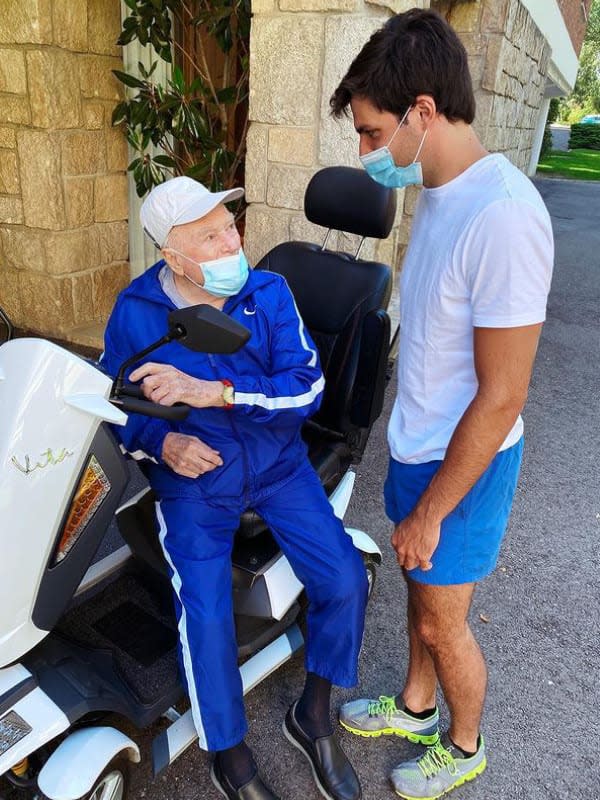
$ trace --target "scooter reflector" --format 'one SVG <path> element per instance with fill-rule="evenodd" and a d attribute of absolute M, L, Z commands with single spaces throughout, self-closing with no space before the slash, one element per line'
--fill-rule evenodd
<path fill-rule="evenodd" d="M 15 712 L 11 711 L 0 719 L 0 756 L 7 752 L 13 746 L 26 736 L 32 729 L 24 719 Z"/>

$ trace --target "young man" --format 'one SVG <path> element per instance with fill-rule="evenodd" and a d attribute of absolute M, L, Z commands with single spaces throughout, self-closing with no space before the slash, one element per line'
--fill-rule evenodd
<path fill-rule="evenodd" d="M 480 727 L 487 677 L 484 659 L 467 621 L 475 584 L 494 569 L 515 491 L 523 445 L 521 417 L 546 307 L 553 262 L 553 240 L 549 216 L 535 187 L 504 156 L 488 154 L 471 127 L 476 109 L 465 50 L 454 31 L 436 12 L 415 9 L 392 18 L 365 44 L 331 99 L 332 112 L 339 117 L 350 107 L 360 142 L 361 161 L 373 179 L 394 188 L 423 183 L 401 276 L 398 390 L 388 430 L 391 458 L 385 488 L 386 512 L 395 525 L 391 541 L 408 587 L 409 664 L 405 684 L 398 695 L 352 701 L 340 709 L 340 724 L 357 735 L 370 736 L 392 733 L 429 746 L 420 758 L 398 765 L 390 777 L 401 798 L 435 798 L 481 773 L 487 764 Z M 438 682 L 450 711 L 450 729 L 439 736 L 436 698 Z"/>
<path fill-rule="evenodd" d="M 128 377 L 141 383 L 146 398 L 166 406 L 181 401 L 193 407 L 186 421 L 177 424 L 132 414 L 119 434 L 126 449 L 149 458 L 148 477 L 158 497 L 157 510 L 161 542 L 172 577 L 186 683 L 201 748 L 217 753 L 210 772 L 217 789 L 230 800 L 277 800 L 262 781 L 244 737 L 247 729 L 237 655 L 232 604 L 231 550 L 241 514 L 251 507 L 265 520 L 308 594 L 306 661 L 307 679 L 302 697 L 290 707 L 284 723 L 285 736 L 308 758 L 322 793 L 332 800 L 360 800 L 361 790 L 356 774 L 333 734 L 329 714 L 331 684 L 355 686 L 368 585 L 362 559 L 332 509 L 308 458 L 300 433 L 303 421 L 319 407 L 324 383 L 316 351 L 284 279 L 274 273 L 249 271 L 234 220 L 224 203 L 243 195 L 241 188 L 214 194 L 196 181 L 179 176 L 153 189 L 141 208 L 142 225 L 164 258 L 121 293 L 107 326 L 103 362 L 113 376 L 123 361 L 160 337 L 167 330 L 167 316 L 172 309 L 207 302 L 251 329 L 249 342 L 230 357 L 196 353 L 171 343 L 157 352 L 158 361 L 138 364 Z"/>

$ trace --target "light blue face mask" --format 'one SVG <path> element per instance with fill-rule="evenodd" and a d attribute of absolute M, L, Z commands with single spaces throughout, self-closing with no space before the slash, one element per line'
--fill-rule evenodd
<path fill-rule="evenodd" d="M 386 145 L 360 157 L 360 161 L 368 174 L 375 181 L 388 188 L 404 188 L 411 185 L 423 185 L 422 166 L 418 159 L 427 135 L 427 129 L 424 134 L 413 162 L 409 165 L 404 167 L 396 165 L 389 146 L 402 126 L 413 106 L 410 106 Z"/>
<path fill-rule="evenodd" d="M 249 266 L 245 254 L 241 248 L 236 254 L 204 262 L 197 262 L 174 248 L 170 248 L 202 269 L 205 284 L 199 284 L 186 274 L 183 275 L 194 285 L 217 297 L 229 297 L 238 293 L 246 282 L 249 272 Z"/>

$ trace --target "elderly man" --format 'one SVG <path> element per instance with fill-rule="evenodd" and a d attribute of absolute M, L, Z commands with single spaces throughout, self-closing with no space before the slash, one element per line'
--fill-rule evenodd
<path fill-rule="evenodd" d="M 193 353 L 173 343 L 159 351 L 161 361 L 139 364 L 128 377 L 141 383 L 146 398 L 160 404 L 188 403 L 193 409 L 185 422 L 175 423 L 132 415 L 119 435 L 128 451 L 141 451 L 149 460 L 149 480 L 157 495 L 161 542 L 172 576 L 185 677 L 201 748 L 216 752 L 210 776 L 221 793 L 232 800 L 271 800 L 275 797 L 259 777 L 251 751 L 243 740 L 247 730 L 237 656 L 232 605 L 231 549 L 241 514 L 249 507 L 262 515 L 306 590 L 309 599 L 306 652 L 307 681 L 301 698 L 291 706 L 284 723 L 285 736 L 308 758 L 322 793 L 333 800 L 358 800 L 362 795 L 356 774 L 333 735 L 329 715 L 331 683 L 352 687 L 357 681 L 357 660 L 362 638 L 367 591 L 366 575 L 359 553 L 333 513 L 318 478 L 309 463 L 300 432 L 303 421 L 318 408 L 324 384 L 315 347 L 302 322 L 286 282 L 274 273 L 249 271 L 233 216 L 224 203 L 242 196 L 241 188 L 214 194 L 192 179 L 177 177 L 153 189 L 141 208 L 141 222 L 163 258 L 120 294 L 106 330 L 104 364 L 113 375 L 124 360 L 164 334 L 171 309 L 207 302 L 250 328 L 251 337 L 243 349 L 230 357 Z"/>
<path fill-rule="evenodd" d="M 394 188 L 422 185 L 401 277 L 398 391 L 388 429 L 391 456 L 385 490 L 386 511 L 395 526 L 391 542 L 407 581 L 409 656 L 408 671 L 402 690 L 391 696 L 357 700 L 342 707 L 339 721 L 350 731 L 367 737 L 393 733 L 429 746 L 420 758 L 400 764 L 392 773 L 393 788 L 402 798 L 433 800 L 484 772 L 487 757 L 480 727 L 487 680 L 485 661 L 467 620 L 475 585 L 494 569 L 516 487 L 523 444 L 521 410 L 525 402 L 548 295 L 553 263 L 553 239 L 549 215 L 534 185 L 502 155 L 487 153 L 473 130 L 475 103 L 465 48 L 447 22 L 434 11 L 414 9 L 391 18 L 363 47 L 334 93 L 331 110 L 339 116 L 350 107 L 359 138 L 361 162 L 374 180 Z M 436 693 L 439 682 L 450 712 L 450 728 L 439 737 Z"/>

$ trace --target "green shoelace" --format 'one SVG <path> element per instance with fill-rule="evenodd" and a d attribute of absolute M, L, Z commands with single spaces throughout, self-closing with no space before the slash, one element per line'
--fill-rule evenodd
<path fill-rule="evenodd" d="M 418 767 L 426 778 L 433 777 L 446 767 L 451 776 L 458 774 L 458 768 L 452 755 L 442 744 L 439 740 L 429 747 L 426 752 L 418 761 Z"/>
<path fill-rule="evenodd" d="M 391 722 L 392 715 L 398 712 L 395 702 L 395 696 L 390 697 L 383 695 L 377 699 L 379 700 L 368 703 L 367 710 L 369 716 L 374 716 L 383 715 L 388 723 Z"/>

